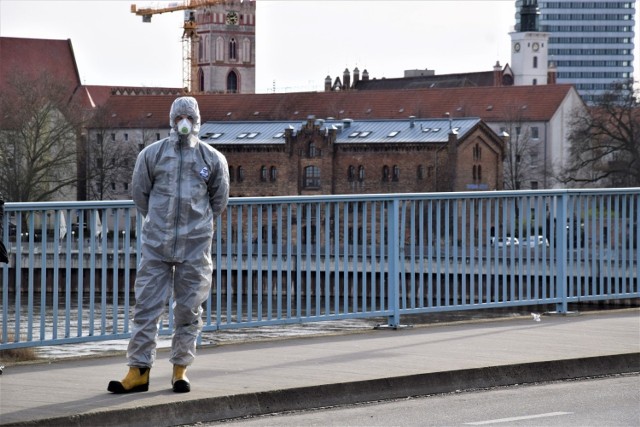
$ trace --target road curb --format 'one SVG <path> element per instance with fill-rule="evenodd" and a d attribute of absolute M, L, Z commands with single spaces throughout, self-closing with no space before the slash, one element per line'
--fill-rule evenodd
<path fill-rule="evenodd" d="M 304 387 L 175 402 L 141 407 L 88 413 L 2 425 L 9 426 L 68 426 L 86 427 L 98 425 L 105 426 L 171 426 L 209 422 L 241 417 L 359 403 L 423 395 L 437 394 L 485 388 L 617 374 L 640 372 L 640 352 L 622 354 L 546 361 L 439 372 Z"/>

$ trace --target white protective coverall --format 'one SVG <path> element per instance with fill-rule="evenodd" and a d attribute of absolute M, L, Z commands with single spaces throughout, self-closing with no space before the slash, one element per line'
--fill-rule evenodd
<path fill-rule="evenodd" d="M 212 267 L 211 251 L 215 220 L 226 209 L 229 192 L 229 173 L 225 156 L 197 137 L 200 126 L 200 115 L 197 101 L 191 97 L 180 97 L 173 102 L 170 112 L 170 136 L 148 146 L 139 153 L 132 178 L 133 200 L 139 213 L 144 217 L 141 236 L 141 256 L 135 283 L 135 304 L 132 332 L 127 354 L 128 365 L 134 367 L 152 367 L 155 360 L 159 323 L 172 291 L 174 298 L 174 332 L 172 343 L 171 364 L 188 366 L 194 361 L 197 337 L 202 328 L 202 305 L 207 299 L 211 289 Z M 193 118 L 191 135 L 179 135 L 176 130 L 176 118 L 182 114 Z"/>

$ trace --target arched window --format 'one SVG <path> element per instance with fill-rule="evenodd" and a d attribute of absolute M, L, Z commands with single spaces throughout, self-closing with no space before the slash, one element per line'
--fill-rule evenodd
<path fill-rule="evenodd" d="M 235 38 L 231 38 L 229 42 L 229 59 L 232 60 L 236 60 L 237 58 L 237 49 L 236 42 Z"/>
<path fill-rule="evenodd" d="M 318 154 L 315 144 L 313 141 L 310 141 L 308 145 L 308 156 L 311 158 L 316 157 Z"/>
<path fill-rule="evenodd" d="M 271 166 L 270 171 L 270 180 L 272 181 L 276 181 L 277 177 L 277 169 L 275 166 Z"/>
<path fill-rule="evenodd" d="M 320 187 L 320 169 L 316 166 L 308 166 L 304 168 L 304 177 L 303 188 L 316 188 Z"/>
<path fill-rule="evenodd" d="M 355 170 L 354 166 L 350 165 L 348 168 L 347 177 L 349 182 L 350 182 L 354 181 L 355 177 Z"/>
<path fill-rule="evenodd" d="M 395 165 L 393 167 L 393 173 L 392 180 L 396 182 L 399 180 L 399 166 Z"/>
<path fill-rule="evenodd" d="M 389 167 L 386 165 L 384 165 L 382 169 L 382 181 L 384 182 L 388 182 L 389 180 Z"/>
<path fill-rule="evenodd" d="M 472 170 L 473 181 L 475 182 L 477 179 L 477 166 L 475 165 L 473 165 Z"/>
<path fill-rule="evenodd" d="M 538 58 L 539 57 L 535 56 L 533 58 L 533 68 L 537 68 L 538 66 Z"/>
<path fill-rule="evenodd" d="M 237 178 L 238 182 L 243 182 L 245 177 L 244 174 L 244 170 L 242 166 L 239 166 L 237 169 Z"/>
<path fill-rule="evenodd" d="M 205 89 L 204 74 L 201 68 L 198 71 L 198 83 L 199 91 L 204 93 Z"/>
<path fill-rule="evenodd" d="M 358 171 L 358 179 L 360 182 L 364 181 L 365 177 L 365 173 L 364 166 L 362 165 L 360 165 Z"/>
<path fill-rule="evenodd" d="M 230 71 L 228 75 L 227 76 L 227 92 L 230 93 L 237 93 L 238 91 L 238 79 L 237 75 L 234 71 Z"/>
<path fill-rule="evenodd" d="M 234 172 L 234 167 L 232 166 L 228 166 L 229 170 L 230 182 L 234 182 L 235 177 Z"/>
<path fill-rule="evenodd" d="M 224 59 L 224 39 L 221 37 L 217 37 L 215 41 L 215 61 L 223 61 Z"/>
<path fill-rule="evenodd" d="M 251 62 L 251 41 L 247 38 L 246 38 L 242 40 L 242 49 L 241 54 L 242 62 L 247 63 Z"/>
<path fill-rule="evenodd" d="M 260 178 L 263 182 L 267 181 L 267 167 L 263 165 L 261 168 L 260 173 Z"/>
<path fill-rule="evenodd" d="M 478 181 L 482 181 L 482 169 L 481 165 L 478 165 L 477 170 L 477 179 Z"/>

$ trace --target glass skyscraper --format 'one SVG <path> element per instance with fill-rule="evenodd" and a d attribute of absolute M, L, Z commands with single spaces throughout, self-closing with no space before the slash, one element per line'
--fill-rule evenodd
<path fill-rule="evenodd" d="M 600 95 L 609 91 L 618 83 L 633 79 L 635 12 L 636 0 L 621 1 L 613 0 L 587 1 L 557 0 L 551 1 L 539 0 L 537 3 L 540 13 L 538 20 L 538 31 L 550 33 L 548 44 L 548 60 L 557 66 L 557 83 L 569 83 L 574 85 L 586 103 L 593 103 Z M 520 31 L 520 10 L 523 5 L 535 4 L 536 0 L 516 0 L 516 31 Z"/>

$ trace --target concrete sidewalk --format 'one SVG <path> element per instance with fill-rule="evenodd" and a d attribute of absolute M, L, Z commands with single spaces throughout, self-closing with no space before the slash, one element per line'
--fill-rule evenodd
<path fill-rule="evenodd" d="M 363 333 L 216 346 L 200 349 L 195 364 L 188 370 L 193 392 L 185 394 L 174 394 L 170 387 L 171 369 L 167 351 L 159 352 L 156 364 L 151 373 L 150 391 L 116 396 L 105 391 L 109 380 L 122 378 L 127 369 L 124 355 L 8 366 L 0 377 L 0 425 L 90 426 L 169 426 L 283 411 L 511 384 L 640 371 L 640 309 L 628 309 L 566 316 L 543 315 L 539 323 L 528 317 L 431 325 L 395 330 L 373 330 Z"/>

